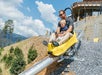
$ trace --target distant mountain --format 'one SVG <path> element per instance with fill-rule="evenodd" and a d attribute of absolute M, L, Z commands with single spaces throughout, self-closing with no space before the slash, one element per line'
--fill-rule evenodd
<path fill-rule="evenodd" d="M 27 39 L 28 38 L 21 35 L 14 33 L 12 35 L 8 34 L 5 35 L 0 29 L 0 47 L 4 47 L 17 42 Z"/>
<path fill-rule="evenodd" d="M 14 33 L 13 33 L 12 37 L 13 35 L 13 40 L 11 41 L 15 42 L 27 39 L 27 37 Z"/>

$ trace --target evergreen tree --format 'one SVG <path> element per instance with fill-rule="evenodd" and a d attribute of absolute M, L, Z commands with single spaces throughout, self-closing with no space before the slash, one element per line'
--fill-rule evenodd
<path fill-rule="evenodd" d="M 5 21 L 5 24 L 3 30 L 2 30 L 4 34 L 7 39 L 10 38 L 8 39 L 12 40 L 12 34 L 14 30 L 14 25 L 13 20 L 8 19 L 10 20 Z"/>

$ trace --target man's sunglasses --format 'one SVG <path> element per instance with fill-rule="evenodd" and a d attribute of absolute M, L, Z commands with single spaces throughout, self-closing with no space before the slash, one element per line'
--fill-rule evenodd
<path fill-rule="evenodd" d="M 62 16 L 64 14 L 59 14 L 59 16 Z"/>

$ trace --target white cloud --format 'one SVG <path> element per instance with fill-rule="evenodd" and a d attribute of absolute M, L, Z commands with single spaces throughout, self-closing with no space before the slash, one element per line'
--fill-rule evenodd
<path fill-rule="evenodd" d="M 27 36 L 38 35 L 44 35 L 47 29 L 48 31 L 49 29 L 45 27 L 42 21 L 38 19 L 33 20 L 32 17 L 25 17 L 27 18 L 23 21 L 21 25 L 20 24 L 16 22 L 15 21 L 16 26 L 14 27 L 18 30 L 14 30 L 19 32 L 18 33 L 22 35 L 27 35 L 25 36 L 29 35 Z M 18 26 L 16 25 L 20 25 L 21 26 Z M 22 33 L 21 34 L 21 32 L 22 32 Z"/>
<path fill-rule="evenodd" d="M 7 4 L 9 6 L 11 6 L 16 7 L 17 5 L 17 7 L 22 5 L 19 4 L 24 2 L 22 1 L 24 0 L 0 0 L 0 2 Z"/>
<path fill-rule="evenodd" d="M 26 16 L 20 11 L 18 9 L 19 6 L 21 6 L 21 3 L 24 1 L 22 0 L 0 0 L 0 26 L 1 28 L 4 24 L 5 19 L 8 20 L 8 19 L 12 19 L 14 22 L 14 29 L 15 27 L 14 32 L 28 37 L 38 35 L 44 35 L 46 30 L 50 30 L 49 29 L 45 27 L 42 21 L 38 19 L 32 19 L 32 17 Z"/>
<path fill-rule="evenodd" d="M 21 0 L 16 0 L 16 1 L 13 0 L 7 1 L 7 0 L 2 0 L 0 1 L 0 16 L 1 18 L 6 17 L 6 18 L 12 18 L 12 19 L 21 19 L 21 18 L 23 19 L 24 18 L 24 14 L 18 10 L 16 6 L 20 4 L 16 4 L 15 2 L 20 3 L 19 1 L 21 1 Z M 18 1 L 18 2 L 17 2 Z M 14 3 L 14 4 L 13 3 Z M 15 4 L 15 5 L 14 5 Z"/>
<path fill-rule="evenodd" d="M 41 17 L 45 20 L 53 24 L 56 29 L 58 22 L 58 17 L 54 14 L 56 11 L 52 5 L 50 4 L 44 4 L 44 3 L 40 1 L 36 1 L 34 2 L 38 5 L 38 9 L 41 14 Z"/>

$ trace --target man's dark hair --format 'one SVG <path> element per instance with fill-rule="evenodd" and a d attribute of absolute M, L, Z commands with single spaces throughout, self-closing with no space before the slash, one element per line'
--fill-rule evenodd
<path fill-rule="evenodd" d="M 60 10 L 59 13 L 61 12 L 65 13 L 65 11 L 64 10 Z"/>

